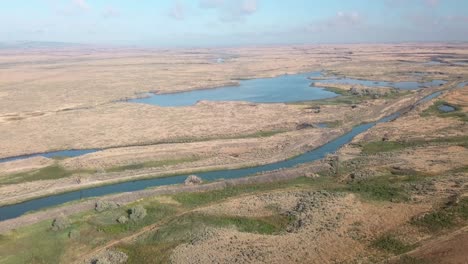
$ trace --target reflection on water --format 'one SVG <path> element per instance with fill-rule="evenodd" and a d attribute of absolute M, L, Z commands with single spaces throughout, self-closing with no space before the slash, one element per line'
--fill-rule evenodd
<path fill-rule="evenodd" d="M 183 183 L 188 175 L 178 175 L 173 177 L 139 180 L 115 184 L 92 188 L 30 200 L 22 203 L 0 207 L 0 220 L 4 220 L 17 217 L 29 211 L 42 209 L 48 207 L 62 204 L 68 202 L 84 198 L 101 196 L 115 193 L 136 191 L 145 189 L 151 187 Z M 298 156 L 294 158 L 279 162 L 255 167 L 239 169 L 224 170 L 200 173 L 196 174 L 206 181 L 212 181 L 220 179 L 231 179 L 244 177 L 261 172 L 274 170 L 284 168 L 289 168 L 303 163 L 310 162 L 324 158 L 328 153 L 332 153 L 336 151 L 343 145 L 350 142 L 356 135 L 363 132 L 372 127 L 377 123 L 390 121 L 396 118 L 399 114 L 394 114 L 377 122 L 360 125 L 355 127 L 348 133 L 316 149 Z"/>
<path fill-rule="evenodd" d="M 339 95 L 321 88 L 311 88 L 308 77 L 321 76 L 319 72 L 313 73 L 309 73 L 289 75 L 283 75 L 273 78 L 267 78 L 247 80 L 241 80 L 239 86 L 230 86 L 212 89 L 197 90 L 170 94 L 153 95 L 152 97 L 130 100 L 130 102 L 151 104 L 161 106 L 188 106 L 196 104 L 199 100 L 218 101 L 245 101 L 259 103 L 270 103 L 293 102 L 331 98 Z"/>
<path fill-rule="evenodd" d="M 321 88 L 311 87 L 310 83 L 319 82 L 323 83 L 361 85 L 375 87 L 385 86 L 405 90 L 413 90 L 428 87 L 440 86 L 447 82 L 440 80 L 436 80 L 429 82 L 418 82 L 414 81 L 404 82 L 392 82 L 352 79 L 353 78 L 336 78 L 324 79 L 320 72 L 307 73 L 288 75 L 284 75 L 273 78 L 269 78 L 246 80 L 240 81 L 240 86 L 231 86 L 212 89 L 198 90 L 169 94 L 156 94 L 149 97 L 130 100 L 130 102 L 148 104 L 168 107 L 189 106 L 196 104 L 199 100 L 218 101 L 245 101 L 257 103 L 271 103 L 292 102 L 316 100 L 331 98 L 339 95 Z M 317 77 L 316 81 L 313 77 Z"/>
<path fill-rule="evenodd" d="M 99 151 L 99 149 L 86 149 L 82 150 L 67 150 L 50 152 L 42 153 L 31 154 L 18 156 L 5 158 L 0 159 L 0 163 L 18 160 L 42 156 L 42 157 L 51 158 L 70 157 L 74 157 L 83 155 Z"/>
<path fill-rule="evenodd" d="M 443 105 L 439 105 L 438 108 L 441 112 L 452 112 L 456 110 L 456 108 L 452 106 L 444 104 Z"/>
<path fill-rule="evenodd" d="M 364 80 L 348 78 L 339 78 L 335 79 L 322 80 L 319 82 L 323 83 L 342 84 L 359 85 L 373 87 L 391 87 L 403 90 L 414 90 L 423 88 L 428 87 L 434 87 L 442 85 L 446 83 L 446 81 L 440 80 L 434 80 L 430 82 L 417 82 L 413 81 L 397 82 L 375 81 L 368 80 Z"/>
<path fill-rule="evenodd" d="M 83 198 L 103 196 L 109 194 L 142 190 L 151 187 L 183 183 L 185 179 L 188 175 L 179 175 L 173 177 L 150 179 L 132 181 L 81 190 L 39 198 L 17 204 L 0 207 L 0 220 L 4 220 L 14 218 L 33 210 L 38 210 L 72 201 L 78 200 Z M 205 180 L 212 181 L 220 179 L 231 179 L 244 177 L 261 172 L 293 167 L 300 164 L 310 162 L 324 158 L 327 154 L 335 152 L 343 145 L 348 143 L 357 135 L 369 129 L 379 123 L 391 121 L 398 117 L 401 113 L 395 113 L 376 122 L 360 125 L 355 127 L 348 133 L 318 148 L 291 159 L 275 163 L 248 168 L 240 169 L 224 170 L 200 173 L 197 175 Z M 422 99 L 419 103 L 437 97 L 441 92 L 436 92 Z"/>

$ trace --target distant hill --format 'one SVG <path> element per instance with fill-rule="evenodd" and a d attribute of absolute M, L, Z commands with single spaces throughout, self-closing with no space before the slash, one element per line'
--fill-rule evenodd
<path fill-rule="evenodd" d="M 27 49 L 56 48 L 77 47 L 81 46 L 85 46 L 84 44 L 72 43 L 60 42 L 56 42 L 34 41 L 16 41 L 14 42 L 0 42 L 0 49 Z"/>

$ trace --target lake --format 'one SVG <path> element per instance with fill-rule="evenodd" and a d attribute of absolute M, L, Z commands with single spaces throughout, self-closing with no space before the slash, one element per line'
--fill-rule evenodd
<path fill-rule="evenodd" d="M 440 86 L 447 82 L 440 80 L 436 80 L 429 82 L 393 82 L 364 80 L 348 78 L 335 78 L 323 79 L 321 71 L 289 75 L 283 75 L 273 78 L 264 78 L 248 80 L 241 80 L 238 86 L 229 86 L 217 88 L 166 94 L 153 94 L 148 97 L 128 100 L 129 102 L 156 105 L 166 107 L 172 107 L 191 106 L 202 100 L 215 101 L 246 101 L 256 103 L 285 103 L 316 100 L 332 98 L 339 95 L 318 87 L 311 87 L 311 83 L 317 82 L 326 83 L 334 83 L 357 84 L 374 87 L 385 86 L 405 90 L 414 90 L 426 87 Z M 314 77 L 318 78 L 315 81 Z"/>

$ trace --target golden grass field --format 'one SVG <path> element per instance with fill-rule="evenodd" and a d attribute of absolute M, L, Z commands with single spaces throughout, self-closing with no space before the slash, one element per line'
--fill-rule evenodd
<path fill-rule="evenodd" d="M 116 195 L 122 202 L 121 207 L 101 213 L 89 210 L 95 199 L 70 204 L 20 217 L 14 231 L 0 222 L 0 230 L 7 230 L 0 235 L 0 263 L 85 263 L 110 251 L 124 252 L 129 258 L 129 263 L 294 263 L 377 263 L 383 261 L 394 263 L 463 263 L 467 261 L 466 253 L 457 245 L 466 243 L 468 167 L 467 132 L 468 86 L 462 87 L 460 83 L 468 81 L 468 66 L 452 63 L 457 60 L 468 58 L 468 44 L 409 44 L 276 46 L 214 49 L 175 50 L 87 47 L 54 49 L 0 50 L 0 154 L 0 158 L 56 150 L 102 148 L 103 151 L 72 158 L 36 158 L 0 163 L 0 203 L 4 205 L 51 194 L 117 182 L 174 174 L 228 168 L 241 168 L 285 160 L 315 148 L 345 133 L 358 124 L 374 121 L 400 110 L 405 112 L 394 121 L 380 124 L 359 135 L 339 150 L 334 164 L 329 158 L 294 168 L 260 176 L 263 180 L 272 175 L 287 175 L 288 180 L 278 183 L 252 179 L 229 184 L 223 189 L 208 189 L 225 181 L 190 187 L 172 186 Z M 186 107 L 163 107 L 126 102 L 122 100 L 144 96 L 148 93 L 169 93 L 236 84 L 240 79 L 267 77 L 320 70 L 327 75 L 386 81 L 417 81 L 446 80 L 446 85 L 413 91 L 402 91 L 374 98 L 349 94 L 350 85 L 318 85 L 340 90 L 343 96 L 318 101 L 266 104 L 246 102 L 202 102 Z M 135 204 L 146 206 L 149 215 L 144 221 L 119 225 L 115 220 Z M 69 216 L 72 226 L 58 232 L 51 232 L 48 211 Z M 437 91 L 443 92 L 438 97 L 416 106 L 418 100 Z M 454 106 L 455 112 L 443 113 L 436 107 L 442 104 Z M 165 196 L 149 197 L 152 192 L 161 194 L 167 191 Z M 432 60 L 443 61 L 439 64 L 427 64 Z M 188 192 L 175 194 L 179 187 Z M 224 63 L 216 63 L 216 58 L 224 58 Z M 328 127 L 317 127 L 321 123 L 329 123 Z M 78 238 L 70 236 L 72 231 L 79 234 Z"/>

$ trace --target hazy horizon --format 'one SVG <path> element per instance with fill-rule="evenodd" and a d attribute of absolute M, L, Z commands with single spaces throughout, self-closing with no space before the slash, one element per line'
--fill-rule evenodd
<path fill-rule="evenodd" d="M 146 1 L 141 2 L 96 0 L 20 0 L 1 3 L 0 15 L 2 22 L 0 28 L 0 42 L 9 43 L 22 41 L 75 43 L 82 44 L 127 46 L 180 47 L 202 47 L 227 46 L 307 44 L 385 43 L 418 42 L 461 42 L 468 41 L 468 16 L 465 12 L 468 8 L 468 1 L 444 0 L 377 0 L 373 1 L 355 0 L 344 1 L 332 0 L 322 4 L 318 1 L 292 0 L 288 2 L 257 0 L 171 0 L 154 2 Z"/>

